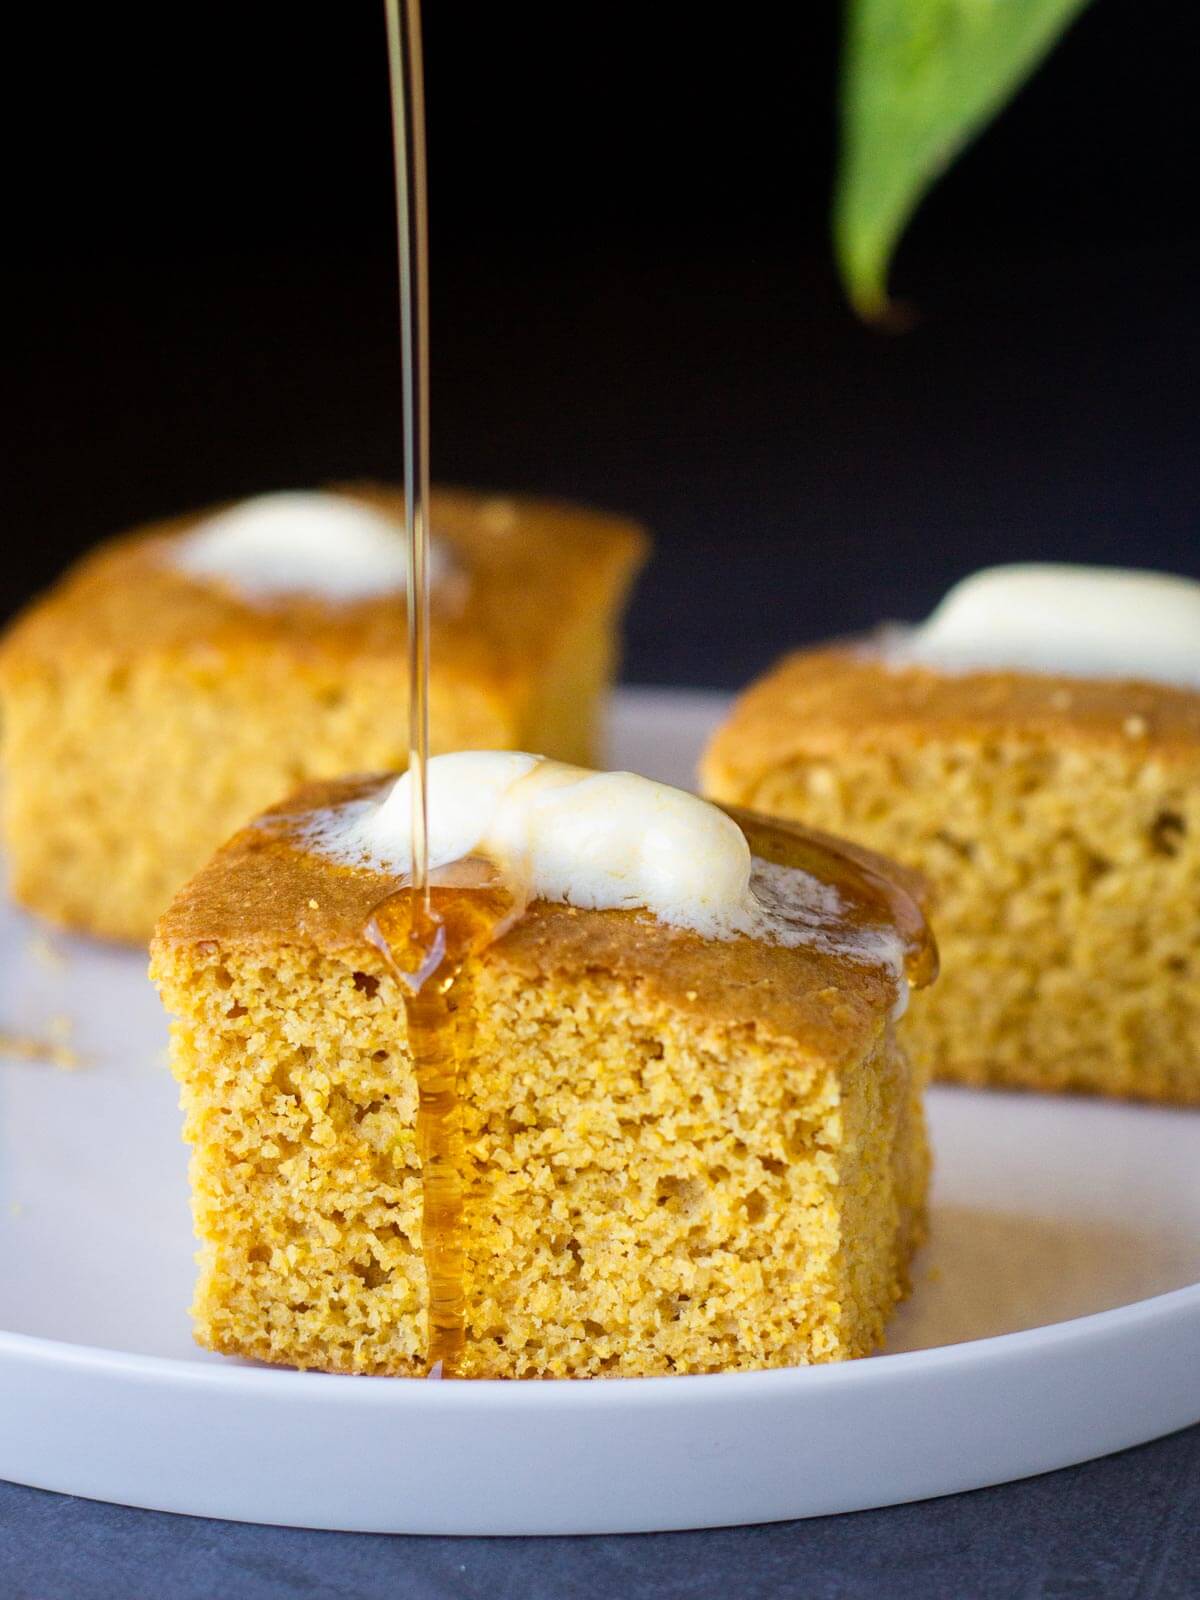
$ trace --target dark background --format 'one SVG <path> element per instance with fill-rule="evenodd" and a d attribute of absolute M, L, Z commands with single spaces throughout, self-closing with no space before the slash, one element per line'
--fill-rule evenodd
<path fill-rule="evenodd" d="M 1197 571 L 1197 402 L 1196 70 L 1189 5 L 1096 0 L 1034 82 L 934 194 L 902 250 L 894 281 L 917 321 L 899 338 L 860 328 L 840 300 L 827 245 L 838 21 L 835 5 L 733 8 L 723 29 L 702 6 L 611 4 L 503 7 L 439 0 L 426 7 L 433 229 L 434 471 L 442 479 L 566 494 L 636 513 L 656 530 L 659 551 L 631 617 L 628 676 L 645 681 L 739 684 L 792 642 L 926 610 L 963 570 L 995 559 L 1065 557 Z M 9 451 L 3 601 L 14 606 L 88 542 L 137 521 L 257 489 L 400 471 L 393 216 L 382 7 L 373 0 L 310 7 L 256 2 L 184 8 L 44 8 L 37 36 L 9 55 L 17 115 L 8 143 Z"/>

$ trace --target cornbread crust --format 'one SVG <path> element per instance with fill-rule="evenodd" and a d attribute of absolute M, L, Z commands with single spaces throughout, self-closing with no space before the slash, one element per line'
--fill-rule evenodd
<path fill-rule="evenodd" d="M 464 976 L 463 1027 L 468 1346 L 460 1371 L 467 1376 L 556 1376 L 721 1370 L 839 1359 L 877 1347 L 889 1309 L 906 1290 L 908 1259 L 923 1235 L 927 1162 L 918 1086 L 894 1037 L 895 976 L 819 950 L 704 939 L 636 912 L 585 912 L 537 902 Z M 176 900 L 154 938 L 152 972 L 176 1021 L 172 1049 L 188 1119 L 201 1274 L 194 1310 L 199 1341 L 217 1350 L 330 1371 L 422 1372 L 425 1299 L 413 1083 L 399 986 L 362 927 L 398 881 L 304 852 L 287 838 L 295 813 L 370 793 L 380 780 L 314 787 L 233 840 Z"/>
<path fill-rule="evenodd" d="M 1193 767 L 1200 749 L 1200 693 L 1163 685 L 1001 672 L 941 673 L 924 667 L 888 665 L 876 650 L 846 645 L 792 653 L 740 696 L 730 717 L 715 734 L 702 760 L 702 778 L 716 796 L 722 788 L 750 792 L 765 774 L 791 759 L 871 748 L 906 750 L 937 740 L 1016 737 L 1049 739 L 1060 745 L 1150 750 L 1161 761 Z"/>
<path fill-rule="evenodd" d="M 145 940 L 176 889 L 236 827 L 307 779 L 402 766 L 407 756 L 406 621 L 402 595 L 334 605 L 303 596 L 252 606 L 218 583 L 195 579 L 169 563 L 170 548 L 208 512 L 152 526 L 99 547 L 17 620 L 0 645 L 0 682 L 6 775 L 3 814 L 15 896 L 52 921 L 119 939 Z M 430 519 L 454 569 L 433 594 L 431 748 L 532 748 L 577 763 L 592 758 L 601 694 L 615 670 L 616 616 L 647 547 L 643 533 L 630 522 L 554 502 L 437 490 Z M 396 516 L 403 515 L 400 492 L 364 485 L 343 491 Z"/>
<path fill-rule="evenodd" d="M 810 946 L 768 945 L 747 939 L 714 940 L 660 922 L 647 912 L 605 910 L 582 913 L 571 906 L 537 901 L 489 951 L 489 964 L 505 964 L 526 981 L 560 978 L 586 971 L 603 971 L 685 1012 L 692 1008 L 728 1027 L 752 1026 L 799 1043 L 832 1063 L 860 1055 L 879 1032 L 879 1016 L 895 1007 L 898 981 L 888 971 Z M 362 932 L 375 906 L 402 886 L 404 879 L 344 865 L 295 845 L 294 819 L 349 801 L 374 798 L 394 781 L 391 774 L 362 776 L 307 785 L 228 842 L 159 920 L 155 948 L 216 941 L 251 952 L 297 943 L 356 958 L 369 949 Z M 920 905 L 928 902 L 928 887 L 921 876 L 871 851 L 850 851 L 903 886 Z M 772 858 L 788 864 L 788 828 L 777 824 L 779 848 Z"/>
<path fill-rule="evenodd" d="M 700 781 L 709 796 L 848 834 L 921 870 L 935 883 L 943 974 L 936 991 L 906 1025 L 908 1046 L 939 1078 L 1200 1104 L 1200 694 L 1164 685 L 1001 672 L 946 673 L 889 663 L 868 647 L 844 646 L 794 653 L 743 695 L 703 756 Z"/>
<path fill-rule="evenodd" d="M 216 582 L 199 580 L 170 564 L 169 545 L 223 508 L 217 507 L 148 526 L 102 544 L 18 620 L 7 636 L 0 659 L 6 679 L 53 661 L 69 668 L 103 657 L 113 666 L 128 665 L 150 651 L 162 651 L 201 668 L 219 654 L 223 663 L 236 663 L 244 651 L 256 662 L 264 646 L 280 648 L 304 661 L 360 662 L 383 656 L 403 676 L 407 672 L 405 608 L 393 594 L 333 605 L 306 596 L 280 596 L 269 604 L 249 604 Z M 553 649 L 560 615 L 586 611 L 606 597 L 613 578 L 644 557 L 646 537 L 634 523 L 566 503 L 438 488 L 433 491 L 429 523 L 460 568 L 461 583 L 446 582 L 432 594 L 433 648 L 439 671 L 498 687 L 527 682 Z M 403 492 L 372 485 L 353 485 L 337 490 L 402 521 Z M 136 626 L 131 626 L 131 599 L 136 592 Z"/>

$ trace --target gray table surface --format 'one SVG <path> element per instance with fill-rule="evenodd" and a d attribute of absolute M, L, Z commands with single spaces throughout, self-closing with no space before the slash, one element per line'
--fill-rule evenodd
<path fill-rule="evenodd" d="M 738 1529 L 657 1535 L 499 1540 L 353 1535 L 225 1523 L 125 1509 L 0 1483 L 0 1596 L 7 1600 L 256 1600 L 292 1595 L 323 1600 L 477 1600 L 630 1600 L 652 1596 L 675 1600 L 758 1600 L 795 1594 L 809 1600 L 875 1600 L 919 1595 L 924 1600 L 1169 1600 L 1200 1595 L 1200 1426 L 1120 1455 L 1018 1483 L 935 1501 L 839 1517 Z"/>

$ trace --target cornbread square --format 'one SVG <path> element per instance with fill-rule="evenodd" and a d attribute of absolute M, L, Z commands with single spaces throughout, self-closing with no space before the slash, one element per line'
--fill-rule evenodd
<path fill-rule="evenodd" d="M 1200 694 L 1164 686 L 995 671 L 952 674 L 887 662 L 868 648 L 837 647 L 794 654 L 745 694 L 704 755 L 701 780 L 708 795 L 844 833 L 920 869 L 934 882 L 942 973 L 936 991 L 913 1011 L 907 1038 L 915 1057 L 941 1079 L 1200 1104 Z"/>
<path fill-rule="evenodd" d="M 458 1011 L 466 1344 L 458 1375 L 515 1378 L 715 1372 L 839 1360 L 876 1349 L 892 1306 L 907 1291 L 909 1258 L 924 1232 L 928 1165 L 920 1093 L 892 1024 L 901 982 L 895 972 L 813 948 L 705 939 L 635 911 L 589 911 L 538 903 L 463 970 Z M 426 1371 L 426 1277 L 421 1244 L 422 1184 L 415 1134 L 417 1101 L 400 980 L 363 928 L 400 881 L 316 855 L 295 836 L 296 818 L 322 806 L 377 795 L 385 779 L 315 787 L 232 840 L 181 894 L 158 926 L 151 972 L 173 1014 L 172 1059 L 186 1114 L 200 1274 L 193 1311 L 198 1342 L 222 1353 L 335 1372 L 416 1375 Z M 788 864 L 789 831 L 772 832 L 772 858 Z"/>
<path fill-rule="evenodd" d="M 53 922 L 104 936 L 144 943 L 175 891 L 235 829 L 304 780 L 405 765 L 408 739 L 405 599 L 403 592 L 340 605 L 305 596 L 251 604 L 227 587 L 190 576 L 169 562 L 171 547 L 204 520 L 196 515 L 152 526 L 101 546 L 17 620 L 0 647 L 0 713 L 3 719 L 3 825 L 14 897 Z M 530 748 L 576 762 L 592 759 L 602 699 L 616 668 L 618 613 L 647 546 L 640 530 L 623 520 L 561 504 L 440 490 L 432 497 L 431 526 L 455 569 L 432 597 L 431 749 Z M 402 519 L 401 493 L 368 487 L 342 491 Z"/>

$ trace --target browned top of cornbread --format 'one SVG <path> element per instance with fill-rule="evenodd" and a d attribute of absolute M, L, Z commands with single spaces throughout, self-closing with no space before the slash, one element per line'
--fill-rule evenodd
<path fill-rule="evenodd" d="M 533 981 L 606 973 L 672 1005 L 721 1024 L 762 1027 L 769 1035 L 796 1040 L 807 1054 L 832 1062 L 854 1060 L 867 1049 L 897 997 L 897 980 L 890 971 L 809 946 L 791 948 L 748 939 L 714 940 L 660 922 L 646 912 L 585 910 L 537 901 L 488 952 L 489 961 L 506 963 Z M 372 796 L 393 780 L 389 775 L 310 785 L 233 838 L 177 897 L 158 925 L 153 948 L 212 942 L 238 953 L 301 945 L 351 959 L 375 971 L 380 958 L 363 934 L 374 909 L 400 886 L 402 880 L 373 870 L 343 865 L 304 847 L 296 835 L 295 818 L 338 803 Z M 921 904 L 928 898 L 925 879 L 870 852 L 839 842 L 838 848 L 883 874 Z M 785 863 L 815 836 L 796 827 L 754 819 L 756 837 L 768 837 L 770 859 Z"/>
<path fill-rule="evenodd" d="M 866 645 L 831 645 L 790 655 L 744 693 L 707 750 L 702 767 L 706 782 L 719 789 L 719 774 L 752 775 L 783 764 L 793 757 L 830 756 L 863 746 L 909 748 L 935 740 L 981 741 L 1014 734 L 1063 745 L 1118 745 L 1142 749 L 1164 759 L 1195 758 L 1200 750 L 1200 693 L 1164 685 L 996 671 L 947 674 L 924 667 L 889 665 Z"/>
<path fill-rule="evenodd" d="M 385 656 L 402 672 L 406 647 L 405 607 L 394 594 L 337 605 L 309 596 L 283 597 L 269 604 L 249 604 L 228 587 L 181 572 L 165 558 L 171 544 L 211 513 L 211 509 L 136 530 L 98 546 L 19 619 L 0 646 L 0 671 L 11 676 L 27 665 L 105 657 L 115 665 L 150 652 L 185 657 L 201 668 L 276 648 L 304 661 Z M 431 501 L 431 527 L 450 553 L 455 572 L 433 591 L 432 651 L 439 673 L 498 680 L 534 669 L 567 623 L 609 600 L 615 582 L 627 578 L 644 557 L 648 541 L 635 523 L 559 502 L 436 488 Z M 404 495 L 397 489 L 357 484 L 338 490 L 402 519 Z"/>

